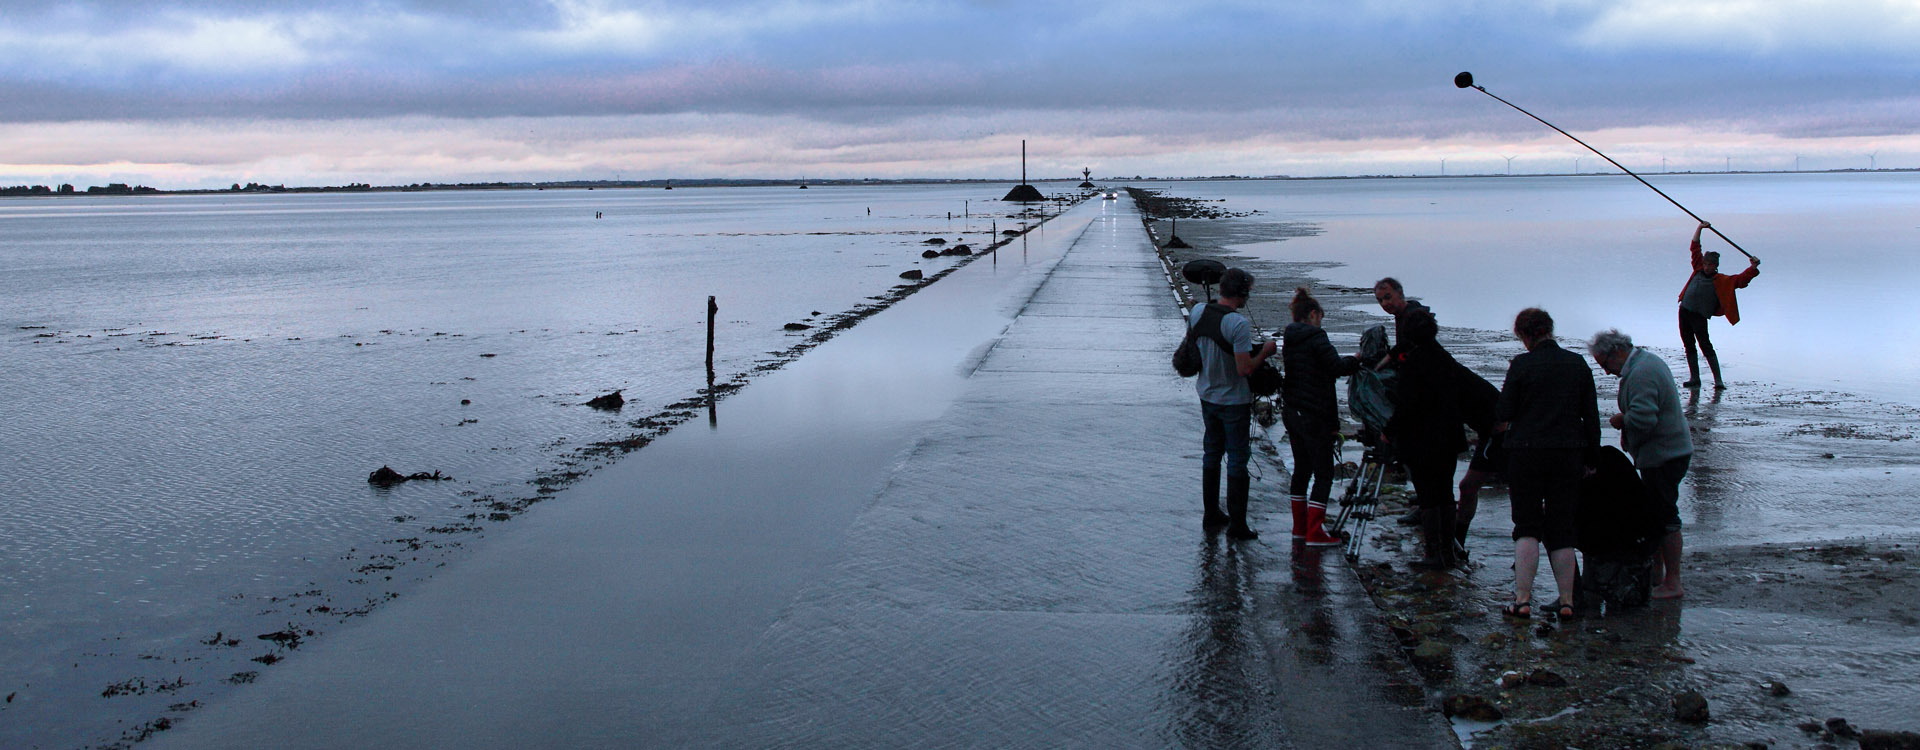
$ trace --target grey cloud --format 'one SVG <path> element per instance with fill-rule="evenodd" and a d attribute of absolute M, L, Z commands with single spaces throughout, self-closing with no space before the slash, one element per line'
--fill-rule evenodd
<path fill-rule="evenodd" d="M 568 11 L 550 2 L 397 0 L 324 7 L 351 31 L 321 62 L 276 74 L 134 69 L 50 80 L 12 73 L 0 51 L 0 122 L 225 118 L 359 119 L 415 115 L 458 118 L 605 116 L 689 113 L 787 115 L 843 125 L 883 123 L 944 112 L 1067 112 L 1099 130 L 1102 113 L 1120 110 L 1170 112 L 1158 136 L 1194 132 L 1221 139 L 1277 131 L 1324 138 L 1449 137 L 1465 134 L 1527 134 L 1538 126 L 1482 97 L 1450 87 L 1452 73 L 1471 68 L 1490 89 L 1570 128 L 1589 129 L 1716 121 L 1777 133 L 1909 131 L 1920 107 L 1910 85 L 1918 54 L 1797 49 L 1767 54 L 1593 43 L 1588 25 L 1605 14 L 1605 4 L 1476 3 L 1438 11 L 1415 4 L 1310 2 L 1270 8 L 1248 3 L 1181 5 L 1118 2 L 1031 6 L 993 4 L 895 4 L 822 22 L 803 3 L 637 4 L 641 8 L 675 13 L 696 6 L 730 18 L 789 11 L 798 20 L 790 27 L 758 27 L 668 40 L 657 50 L 543 48 L 523 32 L 561 27 Z M 12 13 L 0 26 L 27 30 L 89 17 L 103 31 L 177 19 L 182 14 L 246 18 L 261 12 L 254 3 L 203 0 L 160 10 L 104 2 Z"/>

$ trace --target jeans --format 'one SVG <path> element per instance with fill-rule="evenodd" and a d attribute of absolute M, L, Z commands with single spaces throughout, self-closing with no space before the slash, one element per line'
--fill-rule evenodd
<path fill-rule="evenodd" d="M 1204 423 L 1203 454 L 1203 467 L 1217 467 L 1223 455 L 1227 458 L 1226 477 L 1248 477 L 1247 465 L 1250 455 L 1250 428 L 1251 404 L 1224 405 L 1201 401 L 1201 411 Z"/>

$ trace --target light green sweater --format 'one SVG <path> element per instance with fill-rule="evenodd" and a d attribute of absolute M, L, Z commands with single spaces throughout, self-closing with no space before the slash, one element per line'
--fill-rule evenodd
<path fill-rule="evenodd" d="M 1694 452 L 1689 429 L 1672 371 L 1663 360 L 1641 348 L 1635 348 L 1621 369 L 1617 403 L 1625 423 L 1621 431 L 1623 449 L 1632 457 L 1637 468 L 1650 468 Z"/>

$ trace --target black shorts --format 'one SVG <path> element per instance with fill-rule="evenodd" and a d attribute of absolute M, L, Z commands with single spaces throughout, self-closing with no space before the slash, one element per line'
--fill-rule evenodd
<path fill-rule="evenodd" d="M 1580 484 L 1583 472 L 1583 449 L 1536 448 L 1509 451 L 1508 477 L 1514 539 L 1533 538 L 1542 541 L 1549 551 L 1574 547 L 1577 541 L 1575 521 L 1578 511 Z"/>

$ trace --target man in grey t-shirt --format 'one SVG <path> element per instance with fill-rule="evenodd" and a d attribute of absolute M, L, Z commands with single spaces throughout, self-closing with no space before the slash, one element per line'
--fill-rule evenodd
<path fill-rule="evenodd" d="M 1252 323 L 1238 310 L 1246 304 L 1254 280 L 1250 273 L 1231 267 L 1221 276 L 1219 305 L 1230 310 L 1223 314 L 1209 313 L 1207 304 L 1194 305 L 1189 315 L 1189 327 L 1217 324 L 1218 332 L 1228 346 L 1224 349 L 1209 335 L 1202 335 L 1199 344 L 1203 366 L 1195 381 L 1205 429 L 1203 443 L 1203 474 L 1204 526 L 1211 530 L 1226 524 L 1230 539 L 1255 539 L 1259 535 L 1246 524 L 1250 479 L 1247 468 L 1250 452 L 1250 425 L 1253 396 L 1245 378 L 1263 361 L 1275 353 L 1277 344 L 1269 340 L 1256 349 L 1252 343 Z M 1218 506 L 1222 456 L 1227 459 L 1227 512 L 1222 515 Z"/>

